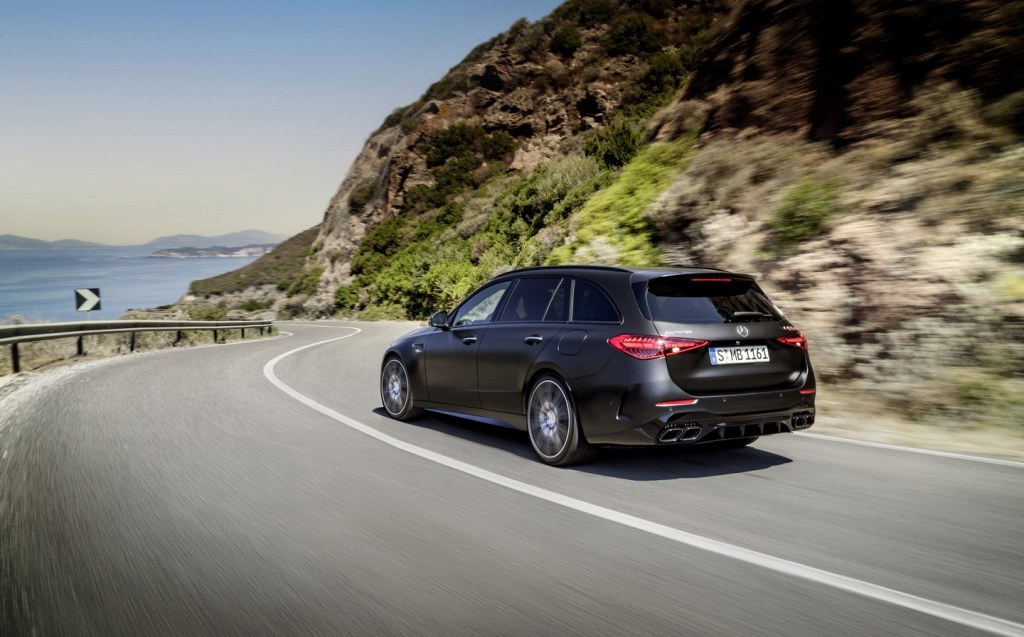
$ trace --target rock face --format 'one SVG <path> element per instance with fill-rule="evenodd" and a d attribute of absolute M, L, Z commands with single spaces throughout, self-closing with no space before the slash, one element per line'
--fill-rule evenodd
<path fill-rule="evenodd" d="M 458 123 L 480 124 L 486 132 L 504 131 L 515 139 L 515 149 L 508 168 L 523 173 L 567 150 L 566 144 L 581 133 L 604 126 L 624 101 L 625 94 L 648 64 L 634 55 L 602 59 L 600 41 L 609 28 L 605 23 L 579 28 L 582 44 L 570 57 L 550 52 L 546 45 L 530 46 L 530 42 L 544 27 L 522 24 L 478 48 L 439 84 L 457 84 L 457 90 L 434 86 L 421 101 L 392 114 L 380 129 L 370 136 L 326 210 L 314 260 L 323 271 L 318 291 L 306 301 L 306 310 L 313 315 L 329 314 L 334 309 L 334 290 L 349 279 L 349 260 L 368 228 L 401 212 L 404 196 L 411 187 L 433 183 L 421 148 L 425 135 Z M 685 10 L 679 8 L 665 15 L 668 20 Z"/>
<path fill-rule="evenodd" d="M 984 101 L 994 101 L 1021 90 L 1021 74 L 1010 70 L 1024 67 L 1024 3 L 983 0 L 930 0 L 926 2 L 893 3 L 882 0 L 742 0 L 708 51 L 682 98 L 704 101 L 708 108 L 707 131 L 744 130 L 751 132 L 798 131 L 813 141 L 825 141 L 839 147 L 875 135 L 877 122 L 914 115 L 912 97 L 928 79 L 954 83 L 964 89 L 975 89 Z"/>

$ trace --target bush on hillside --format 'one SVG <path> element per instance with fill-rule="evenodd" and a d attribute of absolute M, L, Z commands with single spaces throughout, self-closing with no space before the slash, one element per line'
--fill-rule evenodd
<path fill-rule="evenodd" d="M 684 137 L 672 142 L 652 144 L 642 149 L 632 161 L 627 164 L 610 185 L 589 198 L 571 221 L 576 236 L 574 243 L 561 246 L 550 253 L 545 262 L 552 264 L 597 262 L 602 263 L 651 266 L 660 264 L 663 258 L 656 244 L 656 231 L 648 216 L 648 209 L 668 185 L 673 175 L 686 169 L 694 153 L 694 138 Z"/>
<path fill-rule="evenodd" d="M 788 191 L 768 222 L 775 240 L 775 251 L 784 252 L 799 243 L 819 236 L 826 230 L 829 218 L 840 210 L 839 185 L 833 180 L 819 182 L 813 174 L 805 174 L 798 184 Z"/>
<path fill-rule="evenodd" d="M 658 30 L 656 23 L 649 16 L 635 13 L 621 16 L 611 22 L 608 34 L 605 39 L 604 44 L 608 54 L 612 56 L 635 55 L 642 57 L 646 55 L 660 50 L 665 44 L 664 38 Z"/>
<path fill-rule="evenodd" d="M 555 10 L 552 14 L 552 19 L 576 21 L 580 26 L 587 27 L 607 23 L 616 15 L 616 6 L 609 0 L 568 0 Z"/>
<path fill-rule="evenodd" d="M 634 119 L 629 119 L 620 116 L 613 119 L 609 125 L 599 130 L 584 143 L 584 150 L 586 154 L 595 158 L 610 168 L 617 168 L 625 165 L 635 156 L 643 144 L 645 131 L 641 121 Z"/>
<path fill-rule="evenodd" d="M 571 25 L 565 25 L 554 32 L 552 36 L 549 48 L 551 52 L 566 58 L 570 57 L 579 49 L 582 44 L 582 39 L 577 29 Z"/>
<path fill-rule="evenodd" d="M 485 162 L 503 165 L 515 148 L 514 138 L 505 131 L 486 132 L 480 125 L 459 122 L 449 127 L 435 131 L 426 137 L 421 143 L 427 165 L 434 178 L 434 183 L 430 185 L 420 184 L 409 189 L 405 194 L 402 207 L 404 213 L 422 212 L 443 206 L 454 195 L 479 185 L 496 171 L 492 170 L 479 171 Z"/>

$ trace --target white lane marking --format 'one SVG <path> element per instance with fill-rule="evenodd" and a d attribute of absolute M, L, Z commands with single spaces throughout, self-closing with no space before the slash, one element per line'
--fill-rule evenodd
<path fill-rule="evenodd" d="M 581 500 L 510 478 L 400 440 L 329 408 L 293 389 L 278 378 L 274 371 L 276 364 L 285 358 L 306 349 L 352 337 L 361 332 L 359 328 L 350 327 L 354 333 L 305 345 L 281 354 L 266 363 L 262 371 L 269 381 L 292 398 L 330 418 L 393 447 L 419 457 L 506 488 L 579 512 L 683 544 L 781 573 L 915 611 L 971 628 L 1009 637 L 1024 637 L 1024 624 L 1018 623 L 939 602 L 737 546 L 674 528 Z"/>
<path fill-rule="evenodd" d="M 839 437 L 809 432 L 795 432 L 795 435 L 805 437 L 823 440 L 904 452 L 977 462 L 1020 468 L 1024 468 L 1024 462 L 949 452 L 867 441 Z"/>

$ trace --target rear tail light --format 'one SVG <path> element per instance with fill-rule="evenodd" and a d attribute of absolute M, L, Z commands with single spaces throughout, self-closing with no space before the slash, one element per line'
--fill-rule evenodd
<path fill-rule="evenodd" d="M 684 353 L 701 348 L 708 345 L 709 341 L 703 340 L 669 337 L 661 337 L 649 335 L 622 334 L 608 339 L 608 343 L 616 349 L 640 360 L 651 360 Z"/>
<path fill-rule="evenodd" d="M 776 339 L 779 342 L 784 345 L 804 350 L 808 350 L 808 344 L 807 340 L 802 333 L 798 332 L 794 335 L 780 337 Z"/>

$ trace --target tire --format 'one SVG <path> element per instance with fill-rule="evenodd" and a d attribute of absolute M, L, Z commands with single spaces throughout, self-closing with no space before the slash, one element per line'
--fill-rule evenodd
<path fill-rule="evenodd" d="M 582 433 L 574 404 L 564 383 L 553 375 L 543 375 L 535 381 L 529 392 L 526 404 L 527 428 L 531 444 L 540 460 L 547 464 L 555 466 L 565 466 L 586 462 L 595 455 L 595 449 L 589 445 Z"/>
<path fill-rule="evenodd" d="M 390 356 L 385 362 L 382 368 L 380 389 L 383 407 L 392 418 L 403 421 L 417 417 L 422 413 L 422 409 L 414 407 L 414 399 L 406 369 L 401 360 L 396 356 Z"/>

